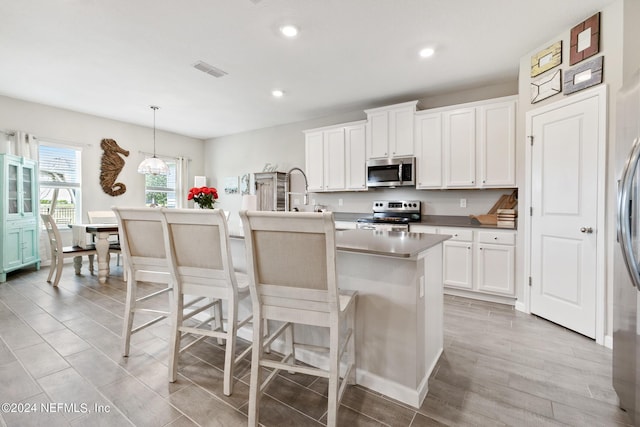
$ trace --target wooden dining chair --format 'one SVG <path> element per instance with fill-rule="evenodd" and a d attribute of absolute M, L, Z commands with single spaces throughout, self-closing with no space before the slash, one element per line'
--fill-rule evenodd
<path fill-rule="evenodd" d="M 355 380 L 355 313 L 357 292 L 339 292 L 336 269 L 335 227 L 332 213 L 300 213 L 253 211 L 240 211 L 244 229 L 249 279 L 253 310 L 253 342 L 248 415 L 250 426 L 258 426 L 260 401 L 263 391 L 280 370 L 307 374 L 329 379 L 327 425 L 331 427 L 336 426 L 339 403 L 348 383 Z M 328 331 L 328 344 L 325 348 L 296 341 L 293 324 L 320 327 Z M 296 363 L 296 347 L 312 351 L 323 350 L 328 353 L 328 369 L 310 367 Z M 284 333 L 286 342 L 286 354 L 279 360 L 264 357 L 263 347 Z M 265 340 L 263 336 L 263 320 L 283 322 L 281 326 Z M 340 363 L 346 350 L 345 370 L 340 373 Z M 263 382 L 264 368 L 273 369 Z"/>
<path fill-rule="evenodd" d="M 233 377 L 235 365 L 251 351 L 251 345 L 236 356 L 236 337 L 238 329 L 251 321 L 252 314 L 250 309 L 247 316 L 239 320 L 239 301 L 250 296 L 246 274 L 236 273 L 233 266 L 226 218 L 222 210 L 168 209 L 162 208 L 163 220 L 164 244 L 170 272 L 174 286 L 174 296 L 172 308 L 172 325 L 169 356 L 169 382 L 177 380 L 178 354 L 206 337 L 217 337 L 219 344 L 225 343 L 225 354 L 223 392 L 228 396 L 233 392 Z M 185 296 L 206 298 L 206 303 L 190 311 L 185 309 Z M 188 333 L 200 336 L 181 348 L 181 337 Z M 212 308 L 210 316 L 203 319 L 194 317 Z M 188 321 L 190 319 L 198 319 L 196 326 Z M 224 308 L 227 314 L 225 327 L 223 316 Z"/>
<path fill-rule="evenodd" d="M 40 214 L 47 232 L 50 245 L 51 255 L 51 261 L 49 274 L 47 280 L 50 284 L 55 271 L 55 278 L 52 286 L 57 287 L 62 274 L 64 259 L 74 257 L 74 266 L 76 274 L 80 274 L 81 261 L 81 257 L 85 255 L 92 257 L 96 254 L 95 248 L 82 248 L 78 246 L 63 246 L 63 244 L 58 227 L 53 218 L 50 214 Z M 93 265 L 90 261 L 89 269 L 93 275 Z"/>
<path fill-rule="evenodd" d="M 147 208 L 125 208 L 113 207 L 118 222 L 121 247 L 124 255 L 123 259 L 127 273 L 127 288 L 122 338 L 122 356 L 129 356 L 131 336 L 136 333 L 168 317 L 170 312 L 173 287 L 173 282 L 168 268 L 162 228 L 162 214 L 159 209 Z M 147 282 L 164 285 L 161 289 L 144 296 L 138 296 L 138 282 Z M 153 319 L 134 327 L 134 318 L 137 313 L 144 313 L 156 315 Z M 150 307 L 146 301 L 160 296 L 168 293 L 169 305 L 158 302 L 157 307 Z"/>

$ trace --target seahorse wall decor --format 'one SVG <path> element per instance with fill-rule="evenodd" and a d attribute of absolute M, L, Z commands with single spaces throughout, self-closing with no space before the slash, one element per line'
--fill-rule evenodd
<path fill-rule="evenodd" d="M 104 192 L 112 196 L 118 196 L 124 194 L 126 191 L 126 184 L 115 181 L 125 164 L 125 160 L 118 154 L 122 154 L 125 156 L 129 156 L 129 151 L 122 149 L 114 139 L 101 139 L 101 147 L 103 151 L 101 162 L 100 184 Z"/>

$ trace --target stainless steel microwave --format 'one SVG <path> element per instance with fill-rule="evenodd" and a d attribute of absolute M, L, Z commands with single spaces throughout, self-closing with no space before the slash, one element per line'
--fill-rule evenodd
<path fill-rule="evenodd" d="M 415 157 L 404 157 L 400 158 L 381 159 L 369 160 L 367 163 L 367 187 L 387 187 L 410 186 L 415 186 Z"/>

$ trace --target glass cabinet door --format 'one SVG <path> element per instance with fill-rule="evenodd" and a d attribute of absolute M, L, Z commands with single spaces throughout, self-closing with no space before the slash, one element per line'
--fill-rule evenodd
<path fill-rule="evenodd" d="M 8 164 L 8 214 L 18 214 L 18 165 L 12 164 Z"/>
<path fill-rule="evenodd" d="M 22 187 L 23 209 L 23 213 L 33 213 L 33 205 L 34 207 L 33 198 L 33 168 L 27 166 L 23 166 L 22 172 L 23 178 Z"/>

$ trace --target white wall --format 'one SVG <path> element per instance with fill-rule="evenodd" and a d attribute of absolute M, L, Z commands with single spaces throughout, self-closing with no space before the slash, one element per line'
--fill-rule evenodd
<path fill-rule="evenodd" d="M 6 97 L 0 96 L 0 130 L 5 131 L 15 130 L 22 131 L 35 135 L 38 139 L 76 144 L 82 146 L 82 207 L 84 220 L 88 210 L 109 210 L 111 206 L 141 206 L 145 203 L 144 190 L 144 176 L 137 173 L 137 167 L 145 156 L 140 152 L 153 153 L 153 133 L 152 128 L 140 126 Z M 156 154 L 172 157 L 182 156 L 191 159 L 190 166 L 188 188 L 193 184 L 193 175 L 202 175 L 204 171 L 204 141 L 172 133 L 156 130 Z M 99 180 L 102 152 L 100 142 L 104 137 L 116 140 L 120 147 L 131 152 L 125 159 L 125 165 L 117 180 L 124 183 L 127 187 L 125 194 L 115 197 L 108 195 L 102 191 Z M 149 110 L 149 119 L 152 127 L 152 112 Z"/>
<path fill-rule="evenodd" d="M 0 131 L 22 131 L 34 135 L 40 140 L 73 144 L 82 147 L 82 218 L 87 222 L 86 212 L 90 210 L 109 210 L 113 206 L 143 206 L 145 202 L 144 189 L 145 185 L 144 176 L 137 173 L 137 166 L 146 156 L 139 151 L 149 153 L 153 151 L 153 132 L 151 128 L 126 123 L 2 96 L 0 96 Z M 162 131 L 156 131 L 156 154 L 171 157 L 183 156 L 190 159 L 188 188 L 193 184 L 193 175 L 202 175 L 204 171 L 204 141 Z M 117 180 L 127 185 L 127 191 L 121 196 L 113 197 L 103 192 L 99 180 L 102 152 L 99 142 L 106 137 L 116 140 L 121 147 L 131 152 L 125 159 L 125 165 Z M 49 250 L 45 232 L 41 234 L 40 255 L 45 265 L 49 257 Z M 65 244 L 71 244 L 71 232 L 62 229 Z M 150 122 L 152 125 L 152 114 L 150 110 Z"/>
<path fill-rule="evenodd" d="M 606 211 L 606 258 L 602 267 L 606 269 L 607 306 L 605 334 L 609 336 L 612 332 L 612 291 L 613 287 L 612 262 L 612 246 L 615 241 L 615 220 L 614 209 L 616 193 L 615 184 L 615 170 L 613 163 L 615 148 L 615 96 L 622 84 L 623 68 L 623 41 L 628 41 L 623 34 L 623 23 L 626 17 L 622 14 L 624 5 L 635 0 L 618 0 L 601 10 L 601 22 L 600 55 L 604 56 L 603 84 L 608 85 L 608 113 L 609 117 L 607 146 L 606 197 L 607 206 Z M 530 77 L 531 56 L 555 42 L 562 40 L 563 52 L 563 60 L 560 66 L 563 75 L 569 67 L 570 27 L 562 33 L 533 49 L 521 57 L 519 77 L 519 109 L 517 129 L 518 153 L 518 178 L 521 200 L 530 197 L 525 188 L 525 152 L 524 148 L 527 143 L 525 132 L 525 117 L 526 113 L 540 107 L 552 104 L 567 97 L 564 93 L 553 96 L 535 104 L 530 103 L 530 81 L 535 80 Z M 524 284 L 529 272 L 525 272 L 524 258 L 520 255 L 516 268 L 517 278 L 516 282 L 517 298 L 522 302 L 525 290 Z M 525 228 L 521 226 L 518 231 L 518 254 L 525 254 L 523 247 Z M 583 17 L 583 19 L 589 18 L 592 14 Z"/>

